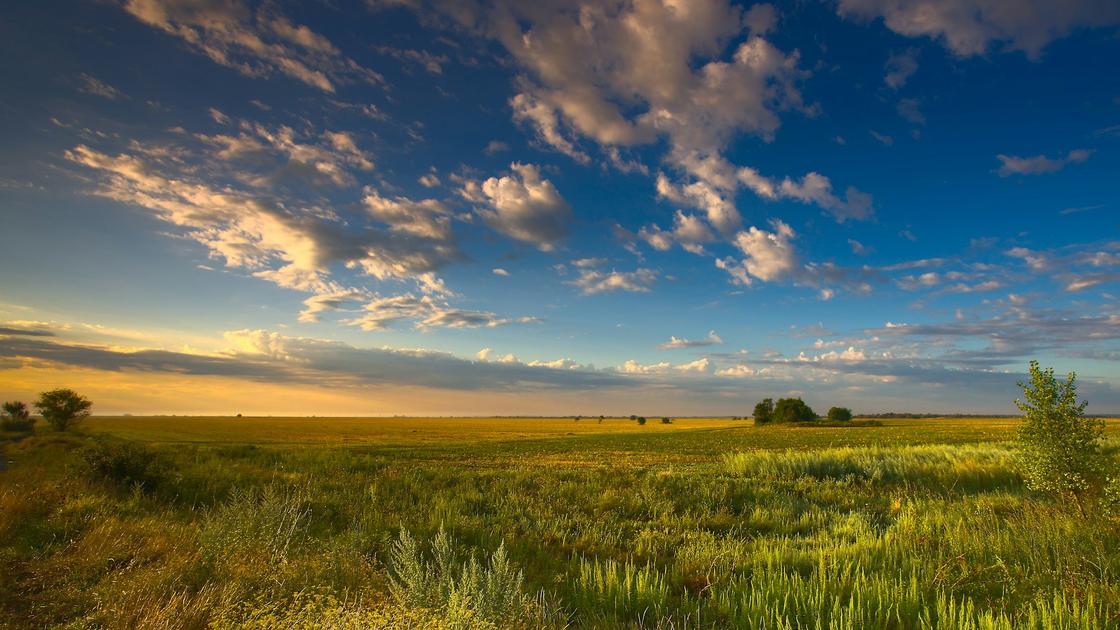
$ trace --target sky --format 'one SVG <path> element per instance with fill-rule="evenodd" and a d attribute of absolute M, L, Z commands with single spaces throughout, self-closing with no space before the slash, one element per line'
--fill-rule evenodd
<path fill-rule="evenodd" d="M 0 26 L 0 211 L 0 398 L 29 400 L 47 388 L 70 386 L 94 400 L 94 413 L 417 415 L 747 415 L 761 397 L 801 396 L 820 413 L 835 404 L 863 413 L 891 411 L 1009 413 L 1030 359 L 1076 375 L 1091 413 L 1120 413 L 1120 4 L 1109 0 L 839 0 L 741 4 L 725 0 L 447 1 L 46 0 L 5 5 Z"/>

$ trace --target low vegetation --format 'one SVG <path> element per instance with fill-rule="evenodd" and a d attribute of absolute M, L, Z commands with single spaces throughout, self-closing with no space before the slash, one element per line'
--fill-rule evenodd
<path fill-rule="evenodd" d="M 979 418 L 751 424 L 729 420 L 681 418 L 639 426 L 634 419 L 437 419 L 89 418 L 78 430 L 41 432 L 7 447 L 13 463 L 0 477 L 0 628 L 472 628 L 866 628 L 978 630 L 1116 628 L 1120 615 L 1120 522 L 1110 509 L 1120 498 L 1106 471 L 1116 462 L 1120 422 L 1089 425 L 1091 440 L 1033 443 L 1033 420 L 1064 428 L 1084 421 L 1080 404 L 1047 406 L 1025 393 L 1027 420 Z M 1029 464 L 1050 451 L 1071 456 L 1044 460 L 1086 472 L 1081 500 L 1038 483 Z"/>

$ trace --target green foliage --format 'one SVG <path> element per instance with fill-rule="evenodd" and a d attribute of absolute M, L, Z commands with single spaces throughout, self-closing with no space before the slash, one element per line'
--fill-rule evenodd
<path fill-rule="evenodd" d="M 1088 402 L 1077 400 L 1075 374 L 1071 372 L 1063 383 L 1055 378 L 1053 368 L 1041 369 L 1037 361 L 1032 361 L 1029 366 L 1030 383 L 1018 383 L 1023 390 L 1023 399 L 1016 399 L 1015 404 L 1023 412 L 1023 420 L 1018 433 L 1019 463 L 1028 487 L 1034 490 L 1073 500 L 1082 509 L 1086 495 L 1100 489 L 1106 470 L 1106 460 L 1102 455 L 1101 443 L 1104 425 L 1100 419 L 1088 418 L 1083 414 Z"/>
<path fill-rule="evenodd" d="M 782 398 L 777 401 L 774 408 L 773 419 L 776 422 L 806 422 L 816 420 L 816 413 L 799 397 L 797 398 Z"/>
<path fill-rule="evenodd" d="M 465 561 L 445 530 L 441 528 L 431 544 L 429 553 L 424 555 L 420 544 L 403 528 L 390 553 L 390 591 L 398 604 L 411 609 L 427 609 L 439 611 L 448 619 L 473 618 L 494 623 L 508 623 L 533 617 L 533 602 L 522 593 L 523 573 L 511 563 L 502 543 L 484 566 L 473 553 Z"/>
<path fill-rule="evenodd" d="M 645 417 L 638 417 L 636 422 L 640 425 L 645 425 L 647 421 Z"/>
<path fill-rule="evenodd" d="M 767 398 L 755 404 L 753 415 L 755 424 L 765 424 L 773 421 L 774 411 L 774 403 L 771 398 Z"/>
<path fill-rule="evenodd" d="M 34 405 L 50 426 L 56 430 L 63 431 L 80 422 L 89 416 L 92 405 L 91 401 L 72 390 L 61 388 L 41 393 Z"/>
<path fill-rule="evenodd" d="M 830 422 L 847 422 L 851 420 L 853 416 L 851 409 L 840 407 L 831 407 L 828 412 L 827 417 Z"/>
<path fill-rule="evenodd" d="M 0 430 L 25 432 L 33 429 L 35 420 L 31 416 L 26 404 L 19 401 L 10 401 L 3 403 L 0 407 L 2 414 L 0 414 Z"/>
<path fill-rule="evenodd" d="M 105 480 L 124 488 L 140 487 L 149 490 L 154 490 L 168 481 L 173 468 L 170 461 L 152 449 L 136 443 L 125 441 L 98 440 L 83 450 L 82 457 L 90 471 L 97 478 Z"/>
<path fill-rule="evenodd" d="M 662 425 L 663 424 L 672 424 L 672 419 L 667 417 L 663 417 L 661 420 Z"/>

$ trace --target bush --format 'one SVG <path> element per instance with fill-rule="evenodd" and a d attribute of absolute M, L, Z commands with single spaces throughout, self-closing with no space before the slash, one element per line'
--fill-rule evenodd
<path fill-rule="evenodd" d="M 1101 449 L 1104 425 L 1103 420 L 1085 417 L 1084 412 L 1088 402 L 1077 400 L 1075 374 L 1071 372 L 1063 383 L 1055 379 L 1053 368 L 1041 369 L 1037 361 L 1031 361 L 1029 368 L 1031 383 L 1018 383 L 1023 390 L 1024 400 L 1015 399 L 1015 404 L 1024 414 L 1018 437 L 1019 464 L 1028 487 L 1034 490 L 1073 500 L 1082 512 L 1086 495 L 1100 489 L 1104 483 L 1107 461 Z"/>
<path fill-rule="evenodd" d="M 753 416 L 755 424 L 765 424 L 770 422 L 773 420 L 774 410 L 774 401 L 770 398 L 766 398 L 755 405 Z"/>
<path fill-rule="evenodd" d="M 847 422 L 851 420 L 853 416 L 851 409 L 840 407 L 833 407 L 829 409 L 827 416 L 828 420 L 832 422 Z"/>
<path fill-rule="evenodd" d="M 55 430 L 63 431 L 83 420 L 90 415 L 92 404 L 89 400 L 70 389 L 61 388 L 41 393 L 39 398 L 34 404 L 44 418 Z"/>
<path fill-rule="evenodd" d="M 19 401 L 11 401 L 9 402 L 4 402 L 0 409 L 2 409 L 2 415 L 0 415 L 0 429 L 7 431 L 32 431 L 36 419 L 31 417 L 27 405 Z"/>
<path fill-rule="evenodd" d="M 662 425 L 663 424 L 670 424 L 673 422 L 671 418 L 665 417 L 664 416 L 661 420 Z"/>
<path fill-rule="evenodd" d="M 171 463 L 159 454 L 143 446 L 130 442 L 113 442 L 106 441 L 94 443 L 83 451 L 82 457 L 95 477 L 126 488 L 138 486 L 148 490 L 154 490 L 167 481 L 171 472 Z"/>
<path fill-rule="evenodd" d="M 406 530 L 402 530 L 390 553 L 390 591 L 396 601 L 405 608 L 435 610 L 453 617 L 472 616 L 486 622 L 507 624 L 534 616 L 534 603 L 522 592 L 523 574 L 510 561 L 502 543 L 484 566 L 472 553 L 465 561 L 457 551 L 455 544 L 442 528 L 430 545 L 430 554 L 424 554 L 420 545 Z"/>
<path fill-rule="evenodd" d="M 774 421 L 779 422 L 806 422 L 815 420 L 817 416 L 815 412 L 800 398 L 783 398 L 778 400 L 775 406 L 773 416 Z"/>
<path fill-rule="evenodd" d="M 646 424 L 646 418 L 644 417 L 638 417 L 637 420 L 638 425 L 642 425 Z"/>

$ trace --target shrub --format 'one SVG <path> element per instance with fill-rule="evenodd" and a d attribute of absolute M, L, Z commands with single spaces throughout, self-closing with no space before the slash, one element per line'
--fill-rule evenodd
<path fill-rule="evenodd" d="M 430 554 L 423 553 L 421 546 L 407 531 L 402 529 L 398 540 L 394 543 L 390 552 L 390 593 L 399 604 L 410 609 L 425 609 L 439 611 L 450 617 L 473 616 L 483 621 L 507 624 L 534 616 L 534 603 L 522 592 L 523 574 L 510 561 L 502 543 L 484 566 L 473 554 L 464 561 L 447 533 L 442 528 L 430 545 Z"/>
<path fill-rule="evenodd" d="M 31 431 L 36 420 L 31 417 L 27 405 L 19 401 L 11 401 L 9 402 L 4 402 L 0 409 L 4 412 L 0 416 L 0 429 L 8 431 Z"/>
<path fill-rule="evenodd" d="M 638 425 L 642 425 L 646 424 L 646 418 L 644 417 L 638 417 L 637 420 Z"/>
<path fill-rule="evenodd" d="M 800 398 L 783 398 L 778 400 L 774 407 L 773 420 L 777 422 L 806 422 L 815 420 L 817 416 L 813 410 Z"/>
<path fill-rule="evenodd" d="M 840 407 L 831 407 L 828 412 L 827 417 L 829 421 L 836 422 L 847 422 L 851 420 L 853 416 L 851 409 Z"/>
<path fill-rule="evenodd" d="M 755 405 L 753 416 L 755 424 L 765 424 L 771 422 L 774 418 L 774 401 L 770 398 L 766 398 Z"/>
<path fill-rule="evenodd" d="M 39 399 L 33 404 L 45 419 L 55 430 L 63 431 L 89 417 L 92 402 L 70 389 L 61 388 L 41 393 Z"/>
<path fill-rule="evenodd" d="M 1034 490 L 1073 500 L 1083 512 L 1085 495 L 1099 489 L 1103 483 L 1107 463 L 1101 448 L 1104 424 L 1102 420 L 1089 418 L 1083 414 L 1088 402 L 1077 400 L 1075 374 L 1071 372 L 1063 383 L 1055 378 L 1053 368 L 1041 369 L 1037 361 L 1030 361 L 1030 383 L 1019 382 L 1024 398 L 1015 400 L 1015 404 L 1024 413 L 1018 436 L 1019 464 L 1028 487 Z"/>
<path fill-rule="evenodd" d="M 665 417 L 664 416 L 661 420 L 662 425 L 663 424 L 670 424 L 673 422 L 671 418 Z"/>
<path fill-rule="evenodd" d="M 155 489 L 168 480 L 172 468 L 170 462 L 158 453 L 140 445 L 130 442 L 111 442 L 105 441 L 92 444 L 83 451 L 82 457 L 94 476 L 126 488 L 137 486 L 150 490 Z"/>

